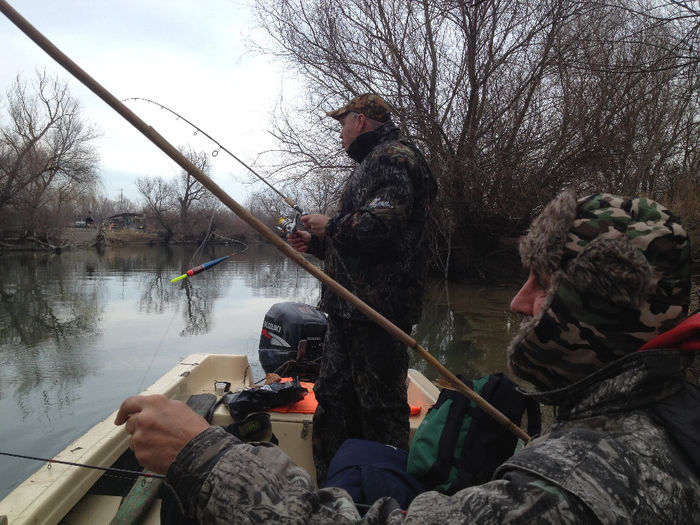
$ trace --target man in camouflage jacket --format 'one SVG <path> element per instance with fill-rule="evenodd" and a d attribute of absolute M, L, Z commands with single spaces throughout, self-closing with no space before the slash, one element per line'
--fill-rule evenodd
<path fill-rule="evenodd" d="M 132 414 L 127 425 L 137 457 L 148 468 L 167 474 L 166 484 L 177 496 L 185 512 L 205 523 L 414 523 L 418 524 L 485 523 L 700 523 L 700 396 L 697 388 L 685 382 L 684 374 L 700 346 L 700 313 L 688 317 L 691 260 L 688 236 L 670 211 L 647 199 L 594 195 L 579 200 L 568 190 L 547 206 L 521 242 L 521 256 L 531 275 L 511 303 L 511 309 L 526 316 L 508 351 L 511 371 L 532 383 L 539 392 L 531 394 L 558 409 L 554 423 L 498 468 L 492 481 L 447 496 L 433 491 L 418 495 L 404 512 L 390 497 L 377 501 L 361 519 L 346 491 L 335 488 L 315 489 L 311 478 L 274 446 L 241 444 L 222 430 L 212 427 L 178 403 L 162 398 L 133 397 L 124 402 L 118 424 Z M 163 439 L 163 432 L 139 433 L 159 421 L 182 421 L 187 433 L 179 438 Z"/>
<path fill-rule="evenodd" d="M 289 241 L 299 251 L 311 253 L 324 261 L 324 270 L 328 275 L 407 333 L 420 318 L 427 265 L 426 221 L 434 183 L 428 165 L 416 147 L 400 138 L 398 129 L 390 119 L 390 108 L 384 100 L 372 93 L 353 98 L 346 106 L 327 114 L 341 123 L 341 141 L 348 155 L 358 163 L 344 188 L 338 212 L 333 217 L 317 214 L 302 216 L 302 222 L 309 231 L 289 235 Z M 313 421 L 313 449 L 318 481 L 323 482 L 330 459 L 347 438 L 363 438 L 407 449 L 409 434 L 409 413 L 405 384 L 408 366 L 407 348 L 324 285 L 320 307 L 329 317 L 320 373 L 314 388 L 318 406 Z"/>

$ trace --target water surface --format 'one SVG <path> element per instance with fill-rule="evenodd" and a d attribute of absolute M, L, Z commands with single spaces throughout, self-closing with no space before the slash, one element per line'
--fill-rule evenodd
<path fill-rule="evenodd" d="M 268 245 L 254 245 L 208 271 L 172 285 L 169 281 L 195 265 L 240 250 L 237 246 L 215 246 L 202 251 L 191 247 L 131 247 L 66 252 L 59 255 L 41 253 L 3 254 L 0 261 L 0 451 L 50 458 L 91 427 L 112 413 L 126 396 L 141 392 L 188 354 L 202 352 L 247 354 L 256 381 L 265 377 L 256 355 L 264 315 L 275 302 L 296 301 L 316 305 L 320 292 L 319 282 Z M 505 347 L 520 320 L 508 314 L 508 305 L 516 287 L 470 286 L 432 282 L 426 295 L 423 319 L 414 329 L 413 336 L 451 371 L 473 377 L 505 370 Z M 0 499 L 6 495 L 27 476 L 44 465 L 38 462 L 0 456 Z M 435 380 L 438 375 L 419 358 L 413 357 L 411 365 Z"/>

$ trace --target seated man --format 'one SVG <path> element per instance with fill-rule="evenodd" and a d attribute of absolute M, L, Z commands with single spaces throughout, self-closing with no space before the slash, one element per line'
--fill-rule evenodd
<path fill-rule="evenodd" d="M 684 381 L 684 374 L 700 345 L 700 313 L 685 320 L 689 303 L 691 262 L 688 236 L 671 212 L 649 199 L 596 195 L 577 200 L 573 191 L 565 191 L 544 209 L 521 242 L 521 258 L 530 271 L 529 279 L 511 302 L 511 309 L 527 316 L 508 350 L 511 372 L 535 385 L 537 399 L 557 407 L 554 424 L 498 468 L 492 481 L 448 495 L 428 491 L 416 497 L 404 514 L 390 498 L 378 499 L 363 518 L 368 523 L 643 523 L 700 523 L 700 390 Z M 316 489 L 308 475 L 276 447 L 246 445 L 195 415 L 184 404 L 153 396 L 126 399 L 115 422 L 126 424 L 137 459 L 147 468 L 166 474 L 166 485 L 176 494 L 185 512 L 205 523 L 259 522 L 348 523 L 361 519 L 346 491 L 335 488 Z"/>

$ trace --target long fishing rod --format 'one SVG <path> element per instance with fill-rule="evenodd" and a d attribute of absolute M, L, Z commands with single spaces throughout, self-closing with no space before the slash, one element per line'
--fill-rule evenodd
<path fill-rule="evenodd" d="M 59 460 L 48 458 L 25 455 L 4 452 L 0 452 L 0 455 L 25 459 L 41 461 L 48 463 L 48 468 L 50 468 L 52 464 L 60 464 L 70 466 L 100 470 L 108 473 L 124 475 L 135 477 L 143 477 L 150 478 L 165 479 L 165 475 L 143 471 L 137 471 L 111 467 L 105 467 L 94 465 Z"/>
<path fill-rule="evenodd" d="M 276 193 L 290 206 L 296 211 L 302 215 L 306 213 L 294 200 L 286 196 L 246 163 L 234 154 L 211 135 L 182 115 L 160 103 L 147 98 L 139 97 L 130 97 L 123 100 L 127 101 L 131 100 L 144 101 L 155 105 L 169 112 L 195 129 L 195 134 L 201 133 L 214 143 L 220 149 L 229 155 L 243 166 Z M 218 150 L 214 150 L 211 154 L 215 158 L 218 154 Z"/>
<path fill-rule="evenodd" d="M 153 128 L 147 124 L 61 51 L 4 0 L 0 0 L 0 11 L 51 57 L 131 124 L 181 167 L 189 173 L 231 210 L 272 244 L 282 253 L 332 290 L 342 299 L 347 301 L 397 339 L 411 348 L 425 360 L 457 390 L 465 395 L 487 414 L 509 431 L 526 442 L 530 439 L 529 435 L 474 391 L 470 389 L 413 338 L 310 262 L 237 202 L 200 169 Z"/>

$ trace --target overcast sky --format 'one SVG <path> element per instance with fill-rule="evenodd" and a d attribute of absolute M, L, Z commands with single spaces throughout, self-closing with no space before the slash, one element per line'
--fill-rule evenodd
<path fill-rule="evenodd" d="M 9 0 L 10 4 L 55 45 L 119 100 L 135 97 L 152 99 L 176 111 L 211 135 L 242 160 L 252 166 L 258 154 L 271 148 L 270 115 L 282 92 L 292 97 L 292 82 L 271 59 L 251 53 L 248 44 L 255 33 L 247 0 L 50 0 Z M 106 196 L 118 200 L 121 191 L 125 197 L 136 199 L 135 178 L 145 175 L 174 177 L 182 170 L 119 115 L 58 65 L 4 16 L 0 14 L 0 104 L 5 104 L 5 93 L 19 73 L 25 80 L 34 80 L 36 70 L 44 70 L 67 82 L 72 95 L 80 101 L 85 119 L 100 129 L 103 135 L 95 144 L 101 157 L 100 170 Z M 155 105 L 139 101 L 125 101 L 129 108 L 176 146 L 188 145 L 199 151 L 211 152 L 216 146 L 182 122 Z M 223 151 L 213 161 L 212 178 L 242 204 L 253 186 L 234 181 L 250 179 L 250 174 Z M 6 119 L 4 108 L 0 108 L 0 119 Z"/>

